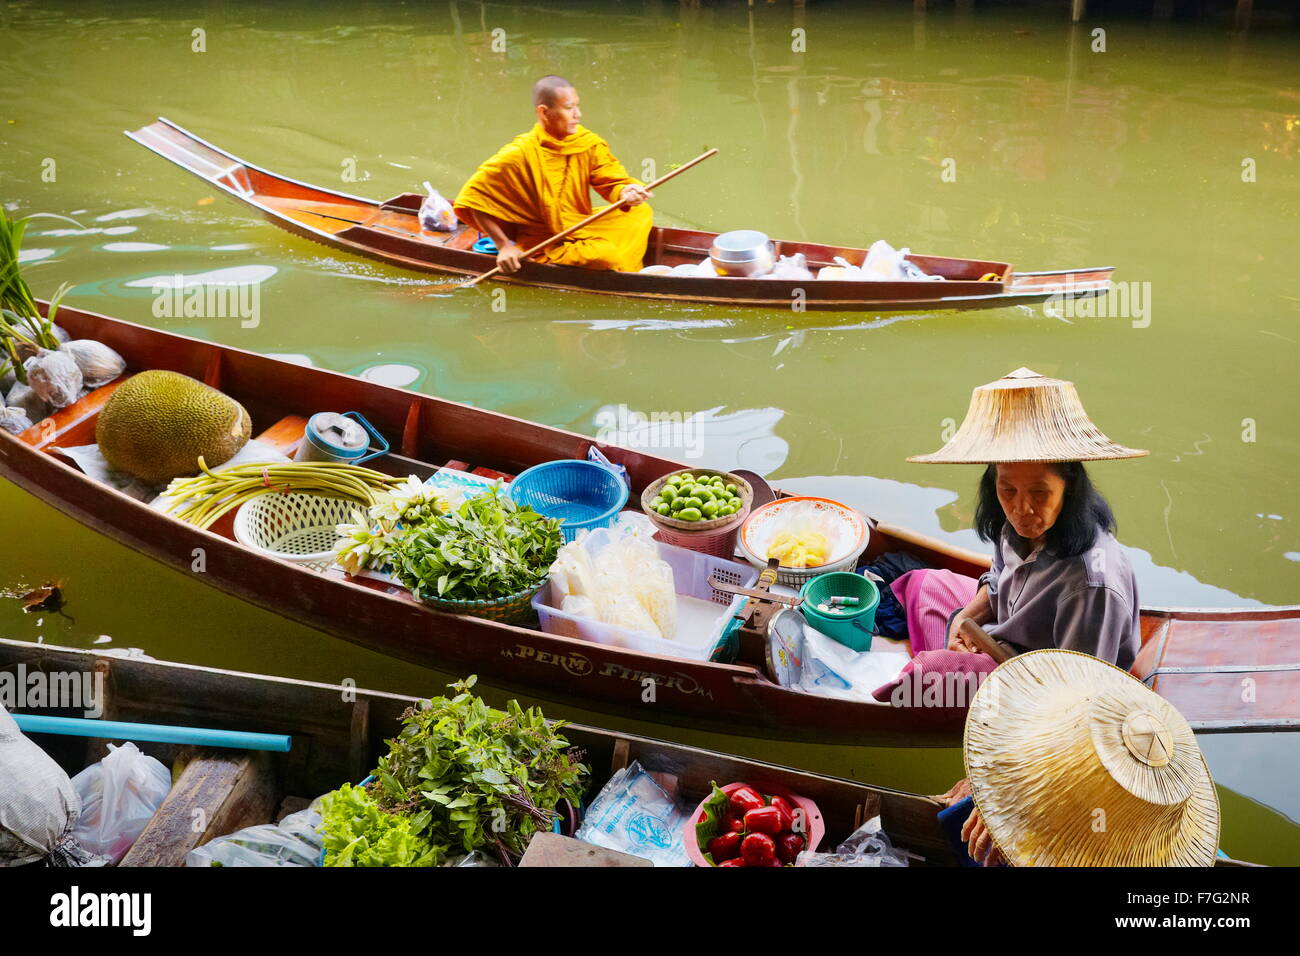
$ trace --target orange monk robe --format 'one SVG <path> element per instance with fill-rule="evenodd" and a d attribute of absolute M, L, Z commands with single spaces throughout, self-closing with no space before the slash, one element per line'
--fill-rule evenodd
<path fill-rule="evenodd" d="M 556 141 L 538 123 L 531 131 L 520 135 L 485 162 L 463 187 L 454 202 L 455 215 L 486 234 L 473 215 L 479 210 L 515 227 L 514 240 L 525 250 L 592 214 L 591 188 L 612 204 L 627 184 L 642 184 L 630 176 L 601 137 L 581 126 L 569 137 Z M 646 203 L 611 213 L 534 255 L 530 261 L 630 272 L 641 270 L 654 213 Z"/>

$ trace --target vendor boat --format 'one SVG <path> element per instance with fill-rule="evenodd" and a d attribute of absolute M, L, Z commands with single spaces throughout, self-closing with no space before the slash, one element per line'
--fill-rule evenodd
<path fill-rule="evenodd" d="M 221 591 L 326 633 L 410 663 L 452 673 L 476 673 L 493 685 L 630 717 L 748 736 L 887 746 L 950 746 L 960 742 L 965 707 L 891 705 L 815 696 L 782 686 L 764 663 L 728 664 L 668 657 L 429 608 L 400 586 L 334 569 L 320 573 L 247 547 L 235 539 L 231 513 L 205 531 L 84 474 L 60 449 L 93 444 L 98 414 L 129 373 L 162 368 L 197 378 L 242 403 L 251 415 L 253 436 L 290 457 L 303 439 L 308 416 L 320 411 L 359 411 L 388 439 L 392 451 L 366 464 L 387 474 L 429 476 L 442 467 L 502 479 L 549 460 L 587 459 L 592 446 L 629 473 L 633 507 L 646 486 L 683 464 L 518 418 L 63 306 L 57 320 L 76 339 L 96 339 L 120 353 L 128 372 L 14 437 L 0 429 L 0 475 L 85 525 L 182 572 L 191 573 L 197 547 L 208 556 L 201 580 Z M 1300 606 L 1233 609 L 1142 609 L 1142 647 L 1132 672 L 1178 707 L 1197 731 L 1300 730 Z M 895 550 L 909 552 L 929 565 L 976 577 L 990 566 L 987 556 L 867 517 L 869 532 L 864 561 Z M 656 684 L 656 704 L 648 709 L 641 699 L 647 677 Z M 1257 693 L 1242 694 L 1247 679 Z"/>
<path fill-rule="evenodd" d="M 1017 273 L 1008 262 L 911 254 L 908 259 L 927 275 L 941 276 L 944 281 L 885 281 L 811 280 L 663 275 L 593 270 L 528 261 L 513 275 L 498 275 L 491 281 L 643 299 L 789 310 L 797 300 L 806 310 L 890 312 L 994 308 L 1101 295 L 1109 291 L 1113 267 Z M 256 167 L 162 118 L 125 135 L 263 214 L 270 222 L 295 234 L 336 249 L 414 271 L 475 276 L 494 268 L 496 256 L 472 250 L 481 234 L 463 224 L 453 233 L 423 230 L 417 215 L 424 196 L 409 192 L 381 202 L 309 185 Z M 707 258 L 718 233 L 655 226 L 651 231 L 644 261 L 646 266 L 696 264 Z M 834 265 L 837 256 L 857 265 L 865 260 L 867 249 L 793 241 L 776 241 L 775 257 L 803 254 L 811 271 Z"/>
<path fill-rule="evenodd" d="M 148 658 L 0 639 L 0 674 L 58 673 L 65 683 L 74 675 L 103 675 L 103 720 L 291 736 L 287 753 L 140 742 L 141 749 L 169 764 L 185 761 L 172 790 L 120 865 L 126 867 L 183 865 L 186 853 L 221 835 L 273 821 L 346 782 L 364 780 L 387 749 L 383 741 L 395 735 L 402 713 L 420 699 L 375 691 L 160 661 Z M 688 804 L 708 796 L 713 782 L 772 783 L 815 801 L 827 829 L 820 850 L 826 853 L 868 819 L 879 816 L 882 830 L 913 865 L 953 866 L 957 859 L 935 816 L 942 805 L 936 798 L 840 779 L 673 743 L 569 723 L 561 731 L 570 744 L 582 748 L 592 773 L 586 793 L 593 797 L 612 774 L 636 760 L 649 772 L 671 775 Z M 27 732 L 71 775 L 104 756 L 105 739 Z M 40 710 L 41 716 L 81 716 L 80 712 Z M 1220 857 L 1218 865 L 1247 865 Z"/>

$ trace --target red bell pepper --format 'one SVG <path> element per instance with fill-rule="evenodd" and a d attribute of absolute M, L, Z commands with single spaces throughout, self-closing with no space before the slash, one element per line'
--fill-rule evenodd
<path fill-rule="evenodd" d="M 780 810 L 772 805 L 750 810 L 744 815 L 745 832 L 766 834 L 773 837 L 777 836 L 784 828 Z"/>
<path fill-rule="evenodd" d="M 745 829 L 744 821 L 741 817 L 728 813 L 719 821 L 718 834 L 729 832 L 736 833 L 743 833 Z"/>
<path fill-rule="evenodd" d="M 742 834 L 735 832 L 728 832 L 715 837 L 709 840 L 706 848 L 708 853 L 717 864 L 739 856 Z"/>
<path fill-rule="evenodd" d="M 764 833 L 751 833 L 743 839 L 741 846 L 741 857 L 746 867 L 770 867 L 776 858 L 776 845 L 772 837 Z"/>
<path fill-rule="evenodd" d="M 777 851 L 777 856 L 783 864 L 793 864 L 806 845 L 806 841 L 802 835 L 795 833 L 783 833 L 776 839 Z"/>
<path fill-rule="evenodd" d="M 790 830 L 793 828 L 794 816 L 794 807 L 790 801 L 779 795 L 774 795 L 771 799 L 771 806 L 777 809 L 781 812 L 782 824 L 781 831 Z"/>
<path fill-rule="evenodd" d="M 744 867 L 745 863 L 738 857 L 721 862 L 718 866 L 723 867 Z"/>
<path fill-rule="evenodd" d="M 758 791 L 747 785 L 743 785 L 730 793 L 729 798 L 730 809 L 737 816 L 743 817 L 747 811 L 765 806 L 766 802 Z"/>

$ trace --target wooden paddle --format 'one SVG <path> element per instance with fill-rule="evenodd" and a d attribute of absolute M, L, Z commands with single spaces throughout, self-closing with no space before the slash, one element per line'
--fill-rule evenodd
<path fill-rule="evenodd" d="M 991 657 L 996 663 L 1000 664 L 1008 660 L 1014 655 L 999 643 L 978 624 L 969 619 L 964 619 L 958 630 L 982 652 Z"/>
<path fill-rule="evenodd" d="M 624 204 L 620 201 L 595 212 L 590 216 L 526 250 L 521 254 L 521 259 L 526 259 L 538 252 L 617 209 L 622 208 Z M 647 191 L 651 191 L 718 152 L 717 148 L 713 148 L 654 181 L 646 187 Z M 466 283 L 463 288 L 471 287 L 501 271 L 500 266 L 496 266 Z"/>

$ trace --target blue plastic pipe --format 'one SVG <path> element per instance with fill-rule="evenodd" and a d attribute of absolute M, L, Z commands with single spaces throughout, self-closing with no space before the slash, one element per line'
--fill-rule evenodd
<path fill-rule="evenodd" d="M 98 738 L 195 745 L 219 748 L 279 752 L 287 752 L 291 749 L 292 737 L 286 735 L 220 730 L 181 726 L 124 722 L 94 719 L 25 714 L 11 714 L 19 728 L 26 733 L 41 733 Z"/>

